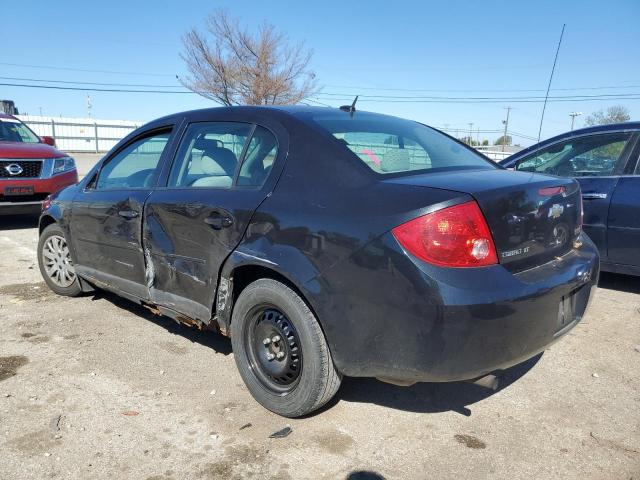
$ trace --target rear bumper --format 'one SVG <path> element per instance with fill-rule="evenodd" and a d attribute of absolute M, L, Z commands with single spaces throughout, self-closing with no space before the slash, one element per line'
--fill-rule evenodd
<path fill-rule="evenodd" d="M 345 297 L 344 314 L 345 321 L 336 329 L 333 324 L 324 325 L 338 369 L 348 376 L 371 376 L 407 382 L 416 381 L 453 381 L 473 379 L 520 363 L 536 355 L 569 331 L 582 319 L 596 286 L 599 273 L 599 256 L 596 248 L 586 235 L 582 235 L 582 246 L 551 262 L 514 275 L 500 266 L 471 269 L 443 269 L 425 264 L 398 251 L 399 247 L 392 238 L 383 239 L 386 248 L 396 250 L 389 276 L 378 288 L 377 295 L 365 301 L 358 296 Z M 357 319 L 353 316 L 354 307 L 359 314 Z"/>
<path fill-rule="evenodd" d="M 77 169 L 48 178 L 26 179 L 4 179 L 0 180 L 0 215 L 19 215 L 36 213 L 40 213 L 42 201 L 46 196 L 78 182 L 78 178 Z M 4 189 L 7 187 L 20 187 L 18 186 L 33 187 L 34 196 L 4 196 Z"/>

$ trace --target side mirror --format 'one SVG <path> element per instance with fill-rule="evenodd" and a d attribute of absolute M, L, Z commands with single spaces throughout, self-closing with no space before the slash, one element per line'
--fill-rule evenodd
<path fill-rule="evenodd" d="M 40 136 L 42 143 L 55 147 L 56 143 L 54 138 L 50 136 Z"/>

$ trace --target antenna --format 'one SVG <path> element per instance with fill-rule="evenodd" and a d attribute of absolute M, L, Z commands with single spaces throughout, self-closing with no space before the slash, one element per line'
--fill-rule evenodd
<path fill-rule="evenodd" d="M 546 93 L 542 111 L 539 129 L 538 140 L 539 144 L 541 136 L 541 131 L 548 97 L 553 77 L 560 48 L 566 24 L 563 24 L 560 37 L 557 48 L 552 69 Z"/>
<path fill-rule="evenodd" d="M 359 96 L 357 95 L 351 105 L 344 105 L 339 107 L 340 110 L 343 111 L 350 113 L 352 117 L 354 115 L 352 114 L 356 111 L 355 107 Z"/>

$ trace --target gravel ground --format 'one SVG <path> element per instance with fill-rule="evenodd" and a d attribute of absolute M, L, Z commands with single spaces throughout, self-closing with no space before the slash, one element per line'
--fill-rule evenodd
<path fill-rule="evenodd" d="M 54 296 L 42 283 L 36 262 L 37 233 L 33 219 L 15 220 L 0 217 L 0 352 L 0 479 L 63 478 L 137 478 L 150 480 L 226 478 L 321 478 L 340 479 L 487 478 L 640 479 L 640 278 L 605 275 L 585 321 L 543 355 L 506 372 L 501 389 L 494 393 L 470 384 L 420 384 L 406 389 L 367 379 L 345 379 L 335 401 L 313 416 L 297 420 L 283 419 L 262 409 L 250 396 L 236 371 L 228 339 L 191 330 L 106 293 L 71 299 Z M 269 435 L 289 425 L 293 432 L 285 438 L 271 439 Z"/>

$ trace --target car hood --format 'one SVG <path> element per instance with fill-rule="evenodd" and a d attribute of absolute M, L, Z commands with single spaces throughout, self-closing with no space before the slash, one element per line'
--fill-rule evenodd
<path fill-rule="evenodd" d="M 0 141 L 0 158 L 19 159 L 35 159 L 64 157 L 66 155 L 55 148 L 43 143 L 31 143 L 9 142 Z"/>

